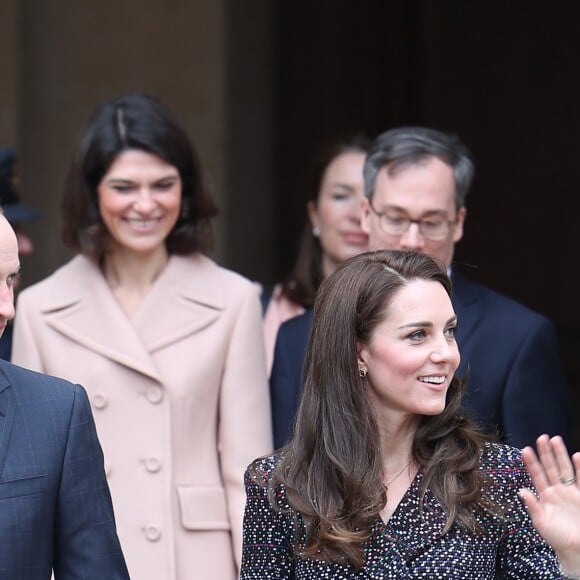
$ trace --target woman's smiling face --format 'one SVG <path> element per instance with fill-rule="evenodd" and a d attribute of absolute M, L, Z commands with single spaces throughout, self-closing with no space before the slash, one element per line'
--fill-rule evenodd
<path fill-rule="evenodd" d="M 140 150 L 125 150 L 118 155 L 97 187 L 99 209 L 101 217 L 115 246 L 134 252 L 144 254 L 154 252 L 160 248 L 178 220 L 181 204 L 182 190 L 181 179 L 177 169 L 156 155 Z"/>
<path fill-rule="evenodd" d="M 433 415 L 441 413 L 445 406 L 447 390 L 461 359 L 455 339 L 456 317 L 449 297 L 443 286 L 439 282 L 416 279 L 406 283 L 394 295 L 386 311 L 383 321 L 375 327 L 368 344 L 359 344 L 359 366 L 368 370 L 365 386 L 371 403 L 376 412 L 392 411 L 407 415 Z"/>

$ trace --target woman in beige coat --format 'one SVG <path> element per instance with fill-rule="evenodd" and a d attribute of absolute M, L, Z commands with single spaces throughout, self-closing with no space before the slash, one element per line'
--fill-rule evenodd
<path fill-rule="evenodd" d="M 91 119 L 71 168 L 63 201 L 64 240 L 78 255 L 45 280 L 20 293 L 12 359 L 25 366 L 82 383 L 88 390 L 104 453 L 119 534 L 132 579 L 141 580 L 234 580 L 239 567 L 244 496 L 243 471 L 253 457 L 271 450 L 270 415 L 259 302 L 255 285 L 240 276 L 220 267 L 204 255 L 210 240 L 209 219 L 217 213 L 204 187 L 201 172 L 185 133 L 161 103 L 143 95 L 128 95 L 102 105 Z"/>

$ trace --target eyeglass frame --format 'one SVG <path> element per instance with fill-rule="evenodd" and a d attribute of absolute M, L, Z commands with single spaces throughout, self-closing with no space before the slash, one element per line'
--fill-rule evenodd
<path fill-rule="evenodd" d="M 389 232 L 385 230 L 383 216 L 387 215 L 387 211 L 378 212 L 373 206 L 370 200 L 368 200 L 368 204 L 373 213 L 379 218 L 379 223 L 382 231 L 388 235 L 401 236 L 407 232 L 412 224 L 417 224 L 419 231 L 424 238 L 431 241 L 441 241 L 445 239 L 451 230 L 451 225 L 457 225 L 459 218 L 458 214 L 453 220 L 442 219 L 442 223 L 446 223 L 448 228 L 444 235 L 440 237 L 434 238 L 424 234 L 423 227 L 422 228 L 424 221 L 429 218 L 415 219 L 411 219 L 408 215 L 403 220 L 408 223 L 401 233 L 395 234 Z"/>

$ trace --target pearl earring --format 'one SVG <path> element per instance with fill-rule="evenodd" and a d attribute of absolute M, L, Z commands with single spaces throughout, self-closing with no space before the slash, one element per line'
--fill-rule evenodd
<path fill-rule="evenodd" d="M 319 228 L 315 226 L 315 227 L 312 228 L 312 233 L 315 237 L 319 237 L 321 232 Z"/>

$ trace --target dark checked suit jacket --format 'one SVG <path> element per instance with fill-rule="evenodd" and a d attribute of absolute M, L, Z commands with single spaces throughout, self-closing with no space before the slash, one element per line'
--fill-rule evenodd
<path fill-rule="evenodd" d="M 555 328 L 549 320 L 519 303 L 453 272 L 453 306 L 458 318 L 457 340 L 461 356 L 461 364 L 457 372 L 458 376 L 467 376 L 467 387 L 463 404 L 465 412 L 474 417 L 485 431 L 497 433 L 500 440 L 517 447 L 533 444 L 538 435 L 543 433 L 567 435 L 569 420 L 567 398 L 567 386 L 560 359 Z M 270 382 L 275 448 L 281 447 L 287 441 L 298 404 L 304 355 L 312 321 L 312 310 L 284 323 L 278 333 Z"/>
<path fill-rule="evenodd" d="M 56 580 L 116 580 L 129 578 L 116 532 L 111 501 L 103 466 L 103 458 L 86 393 L 81 386 L 21 368 L 0 360 L 0 580 L 50 580 L 52 571 Z"/>

